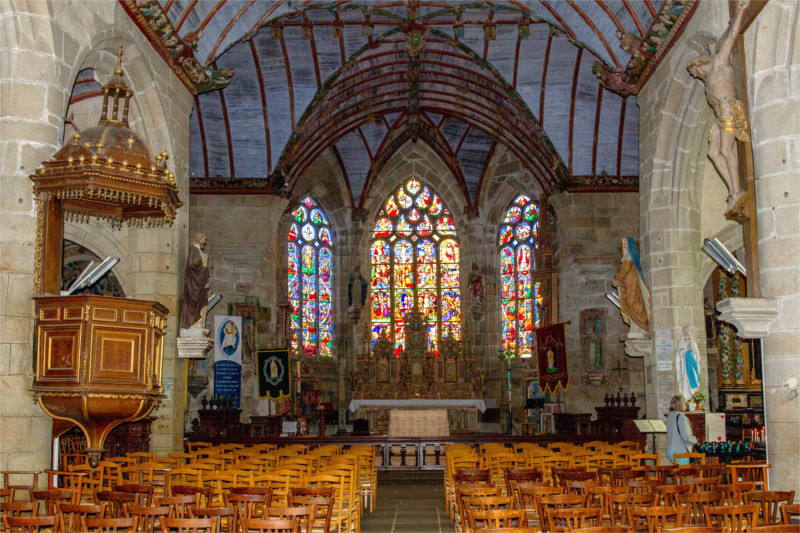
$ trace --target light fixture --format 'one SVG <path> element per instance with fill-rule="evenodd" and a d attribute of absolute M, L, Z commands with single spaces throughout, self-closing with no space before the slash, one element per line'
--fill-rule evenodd
<path fill-rule="evenodd" d="M 605 292 L 605 297 L 615 305 L 616 307 L 621 309 L 621 306 L 618 294 L 614 292 L 607 292 L 606 294 Z"/>
<path fill-rule="evenodd" d="M 710 257 L 730 274 L 735 274 L 737 270 L 746 276 L 746 269 L 736 258 L 718 239 L 714 238 L 710 239 L 706 238 L 701 249 L 706 252 Z"/>
<path fill-rule="evenodd" d="M 62 296 L 75 294 L 73 293 L 84 288 L 90 287 L 98 281 L 112 268 L 121 260 L 117 257 L 108 257 L 97 266 L 92 260 L 81 274 L 70 286 L 66 291 L 61 291 Z"/>

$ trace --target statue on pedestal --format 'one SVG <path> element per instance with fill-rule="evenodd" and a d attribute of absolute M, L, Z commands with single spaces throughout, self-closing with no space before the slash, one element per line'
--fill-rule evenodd
<path fill-rule="evenodd" d="M 204 250 L 208 238 L 200 232 L 194 235 L 194 241 L 188 252 L 184 277 L 183 303 L 180 318 L 181 336 L 194 336 L 188 330 L 192 329 L 202 331 L 205 320 L 209 294 L 209 280 L 208 257 Z"/>
<path fill-rule="evenodd" d="M 676 354 L 676 377 L 680 394 L 684 399 L 688 401 L 693 398 L 700 388 L 699 358 L 700 354 L 699 349 L 692 337 L 688 327 L 684 327 L 682 331 L 682 339 L 677 343 Z"/>
<path fill-rule="evenodd" d="M 356 324 L 360 321 L 361 313 L 366 303 L 367 291 L 367 283 L 360 271 L 360 265 L 356 265 L 353 271 L 350 275 L 347 288 L 348 292 L 348 313 L 352 324 Z"/>

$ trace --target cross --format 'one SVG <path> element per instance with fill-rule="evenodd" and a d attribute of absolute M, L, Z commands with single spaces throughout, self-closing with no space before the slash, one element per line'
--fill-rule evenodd
<path fill-rule="evenodd" d="M 629 368 L 627 367 L 621 367 L 621 360 L 617 360 L 617 367 L 612 369 L 612 371 L 616 371 L 618 374 L 618 378 L 621 383 L 621 372 L 629 370 Z"/>

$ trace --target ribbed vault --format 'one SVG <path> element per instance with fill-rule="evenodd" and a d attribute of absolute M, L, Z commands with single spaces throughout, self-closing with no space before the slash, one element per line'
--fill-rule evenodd
<path fill-rule="evenodd" d="M 634 96 L 622 97 L 605 90 L 591 69 L 597 61 L 618 72 L 631 57 L 619 47 L 616 30 L 643 37 L 663 1 L 597 0 L 593 1 L 425 2 L 295 2 L 162 0 L 162 6 L 181 36 L 202 30 L 196 56 L 216 69 L 235 68 L 236 74 L 226 89 L 198 96 L 192 123 L 191 173 L 196 177 L 265 177 L 279 170 L 291 185 L 313 158 L 332 149 L 346 175 L 354 209 L 360 205 L 372 175 L 405 137 L 425 141 L 452 167 L 468 204 L 473 206 L 489 158 L 497 143 L 507 146 L 547 191 L 587 182 L 586 177 L 635 177 L 638 173 L 638 115 Z M 416 58 L 409 53 L 406 36 L 417 27 L 426 35 Z"/>

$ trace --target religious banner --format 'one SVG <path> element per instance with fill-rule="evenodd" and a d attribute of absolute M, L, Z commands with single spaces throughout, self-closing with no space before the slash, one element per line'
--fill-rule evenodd
<path fill-rule="evenodd" d="M 291 374 L 289 364 L 289 351 L 286 349 L 274 349 L 272 350 L 259 350 L 257 368 L 259 398 L 275 400 L 291 396 Z"/>
<path fill-rule="evenodd" d="M 234 408 L 239 408 L 241 393 L 242 334 L 242 318 L 237 316 L 222 316 L 216 315 L 214 322 L 214 395 L 233 398 Z"/>
<path fill-rule="evenodd" d="M 563 323 L 536 328 L 539 375 L 539 384 L 543 391 L 557 392 L 560 386 L 566 391 L 568 384 L 568 377 L 565 338 L 565 328 Z"/>

